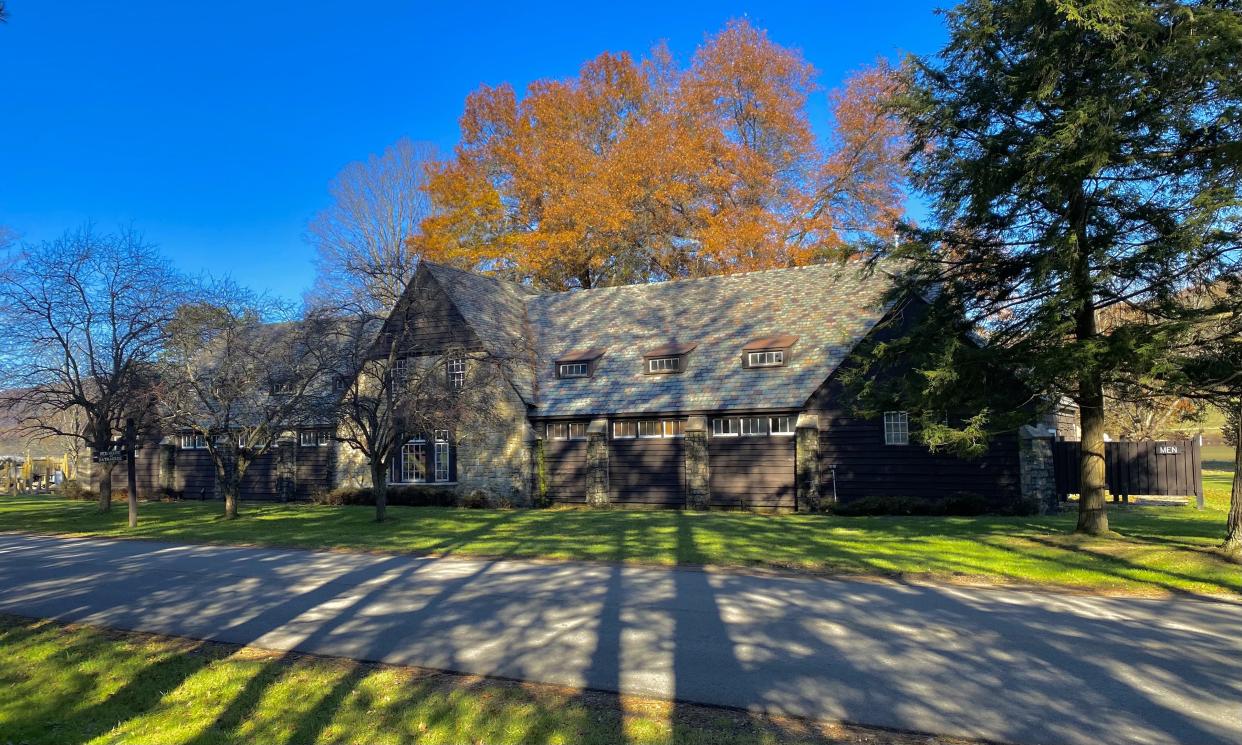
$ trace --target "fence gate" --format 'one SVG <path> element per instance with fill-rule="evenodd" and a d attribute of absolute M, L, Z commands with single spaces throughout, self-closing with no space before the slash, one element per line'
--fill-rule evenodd
<path fill-rule="evenodd" d="M 1204 506 L 1200 442 L 1198 438 L 1183 440 L 1105 442 L 1105 462 L 1107 487 L 1115 501 L 1139 495 L 1194 496 L 1200 509 Z M 1056 441 L 1054 445 L 1055 481 L 1058 495 L 1063 501 L 1070 494 L 1080 493 L 1080 441 Z"/>

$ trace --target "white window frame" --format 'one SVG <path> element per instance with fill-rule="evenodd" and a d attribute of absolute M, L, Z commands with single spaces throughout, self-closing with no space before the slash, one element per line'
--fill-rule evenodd
<path fill-rule="evenodd" d="M 448 435 L 447 430 L 436 430 L 433 434 L 434 443 L 433 448 L 434 471 L 433 476 L 435 482 L 450 482 L 450 457 Z"/>
<path fill-rule="evenodd" d="M 674 355 L 670 356 L 654 357 L 647 359 L 647 372 L 652 373 L 663 373 L 668 374 L 681 372 L 681 368 L 680 364 L 681 360 L 680 356 Z"/>
<path fill-rule="evenodd" d="M 735 417 L 722 417 L 712 419 L 712 437 L 735 437 L 740 435 L 740 426 L 739 419 Z"/>
<path fill-rule="evenodd" d="M 886 411 L 884 415 L 884 445 L 897 446 L 909 445 L 909 422 L 908 411 Z"/>
<path fill-rule="evenodd" d="M 557 373 L 559 378 L 582 378 L 590 376 L 590 364 L 587 362 L 564 362 L 557 365 Z"/>
<path fill-rule="evenodd" d="M 303 430 L 299 432 L 299 447 L 314 447 L 318 446 L 318 433 L 313 430 Z"/>
<path fill-rule="evenodd" d="M 664 438 L 679 438 L 684 437 L 684 432 L 685 420 L 681 419 L 663 419 L 661 422 L 661 428 Z"/>
<path fill-rule="evenodd" d="M 637 437 L 640 439 L 658 439 L 663 437 L 663 429 L 660 420 L 651 419 L 653 420 L 639 420 L 637 423 Z M 644 434 L 644 425 L 651 425 L 652 432 Z"/>
<path fill-rule="evenodd" d="M 399 358 L 394 360 L 392 368 L 392 384 L 397 385 L 404 384 L 408 378 L 412 370 L 414 361 L 412 358 Z"/>
<path fill-rule="evenodd" d="M 740 417 L 740 434 L 743 436 L 766 436 L 769 434 L 767 418 L 760 416 Z"/>
<path fill-rule="evenodd" d="M 394 464 L 394 483 L 402 484 L 417 483 L 426 483 L 427 469 L 427 452 L 425 439 L 415 438 L 403 443 Z M 422 456 L 421 469 L 419 467 L 419 461 L 415 454 L 420 452 Z"/>
<path fill-rule="evenodd" d="M 794 417 L 784 415 L 769 417 L 769 433 L 773 436 L 791 436 L 795 434 L 793 418 Z"/>
<path fill-rule="evenodd" d="M 446 374 L 449 387 L 453 390 L 463 390 L 465 386 L 466 374 L 466 360 L 464 356 L 454 356 L 445 361 L 446 369 Z"/>
<path fill-rule="evenodd" d="M 754 351 L 748 352 L 747 363 L 747 367 L 775 367 L 784 365 L 784 350 L 766 350 L 762 351 Z"/>
<path fill-rule="evenodd" d="M 637 422 L 634 420 L 625 420 L 623 421 L 614 421 L 612 430 L 613 434 L 613 439 L 635 439 L 637 436 Z M 624 434 L 626 428 L 630 428 L 631 434 Z M 622 433 L 618 435 L 619 427 Z"/>
<path fill-rule="evenodd" d="M 202 434 L 182 434 L 180 437 L 180 449 L 187 450 L 207 449 L 206 441 Z"/>
<path fill-rule="evenodd" d="M 587 432 L 588 422 L 567 422 L 567 440 L 584 440 L 588 439 Z"/>

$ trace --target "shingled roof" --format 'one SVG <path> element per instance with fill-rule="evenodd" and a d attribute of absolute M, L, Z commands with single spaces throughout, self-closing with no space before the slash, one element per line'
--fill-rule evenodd
<path fill-rule="evenodd" d="M 799 409 L 863 337 L 880 321 L 887 309 L 883 300 L 893 281 L 886 272 L 863 273 L 861 263 L 810 266 L 703 278 L 533 296 L 525 301 L 537 353 L 536 373 L 538 390 L 536 416 L 586 416 L 691 411 Z M 743 347 L 759 337 L 795 337 L 784 367 L 743 368 Z M 669 344 L 693 344 L 682 374 L 646 375 L 642 355 Z M 571 351 L 589 348 L 605 349 L 589 378 L 557 378 L 553 361 Z"/>
<path fill-rule="evenodd" d="M 516 366 L 514 385 L 537 416 L 588 416 L 697 411 L 798 409 L 886 313 L 885 297 L 893 282 L 885 271 L 864 272 L 861 263 L 818 265 L 694 279 L 539 295 L 517 283 L 424 262 L 471 327 L 493 354 L 529 354 L 530 364 Z M 743 366 L 744 349 L 761 339 L 765 348 L 777 340 L 793 341 L 783 366 L 751 369 Z M 660 349 L 685 351 L 684 373 L 659 375 L 646 374 L 643 358 Z M 555 363 L 584 354 L 601 352 L 589 378 L 557 378 Z"/>

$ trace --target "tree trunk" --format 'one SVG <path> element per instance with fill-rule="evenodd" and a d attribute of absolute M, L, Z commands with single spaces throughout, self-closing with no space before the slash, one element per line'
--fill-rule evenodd
<path fill-rule="evenodd" d="M 386 518 L 387 486 L 387 479 L 386 470 L 381 462 L 373 460 L 371 464 L 372 488 L 376 512 L 376 522 L 384 522 Z"/>
<path fill-rule="evenodd" d="M 1230 506 L 1227 519 L 1225 540 L 1221 547 L 1226 553 L 1238 555 L 1242 553 L 1242 399 L 1237 403 L 1238 419 L 1238 430 L 1235 434 L 1235 444 L 1234 471 L 1232 483 Z"/>
<path fill-rule="evenodd" d="M 99 472 L 97 488 L 98 492 L 98 510 L 101 512 L 109 512 L 110 510 L 112 495 L 112 471 L 115 465 L 111 463 L 99 463 L 94 465 L 98 466 Z"/>
<path fill-rule="evenodd" d="M 1102 389 L 1097 379 L 1089 379 L 1082 383 L 1079 399 L 1081 431 L 1080 486 L 1078 518 L 1076 532 L 1097 535 L 1107 533 L 1109 529 L 1106 507 L 1105 439 L 1104 400 Z"/>

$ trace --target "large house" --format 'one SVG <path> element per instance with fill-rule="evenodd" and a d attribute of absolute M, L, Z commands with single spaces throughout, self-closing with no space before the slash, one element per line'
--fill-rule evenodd
<path fill-rule="evenodd" d="M 1045 486 L 1024 460 L 1031 450 L 1017 434 L 996 438 L 985 455 L 969 460 L 930 451 L 912 439 L 907 412 L 893 410 L 869 421 L 853 415 L 840 378 L 853 349 L 872 334 L 900 333 L 922 302 L 916 298 L 896 304 L 887 299 L 894 279 L 883 270 L 865 271 L 860 264 L 829 264 L 581 291 L 539 293 L 518 284 L 423 261 L 381 335 L 400 334 L 402 362 L 437 360 L 450 380 L 463 375 L 471 354 L 488 354 L 511 362 L 487 432 L 437 430 L 409 440 L 395 456 L 390 481 L 443 493 L 442 503 L 479 491 L 510 504 L 585 503 L 649 506 L 733 507 L 780 510 L 813 508 L 824 501 L 876 496 L 948 497 L 968 492 L 998 503 L 1035 495 Z M 327 431 L 306 431 L 291 439 L 300 495 L 345 484 L 365 485 L 365 466 Z M 205 494 L 209 487 L 193 442 L 179 442 L 172 477 L 174 491 Z M 270 496 L 268 467 L 257 461 L 246 498 Z M 1046 423 L 1033 433 L 1050 434 Z"/>

